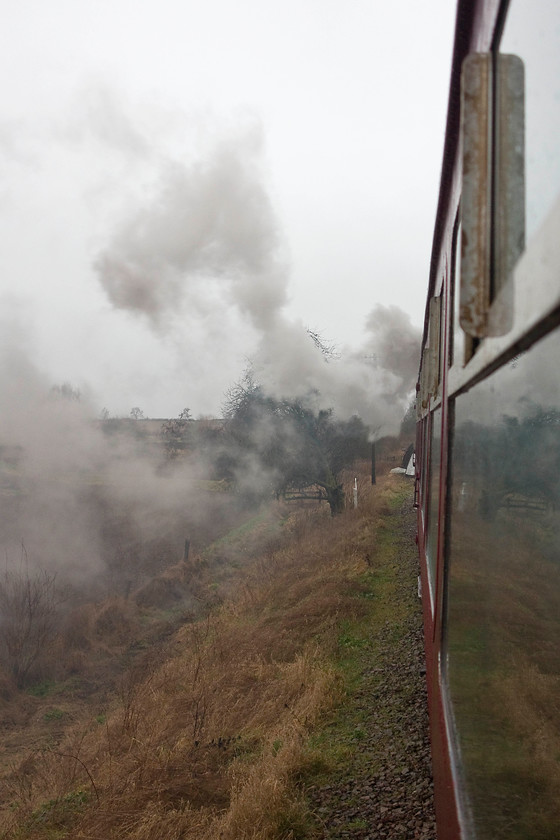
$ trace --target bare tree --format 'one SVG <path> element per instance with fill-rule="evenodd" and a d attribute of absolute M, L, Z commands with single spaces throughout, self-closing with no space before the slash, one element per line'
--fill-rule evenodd
<path fill-rule="evenodd" d="M 0 656 L 4 664 L 14 677 L 18 686 L 22 686 L 52 646 L 56 635 L 58 596 L 56 585 L 56 575 L 50 574 L 43 570 L 30 572 L 24 546 L 22 546 L 22 556 L 19 568 L 11 571 L 6 567 L 0 578 Z"/>
<path fill-rule="evenodd" d="M 340 359 L 340 354 L 335 343 L 324 339 L 320 333 L 308 327 L 306 331 L 315 346 L 322 354 L 326 362 Z"/>
<path fill-rule="evenodd" d="M 342 470 L 357 458 L 368 457 L 368 429 L 357 416 L 345 421 L 335 420 L 332 410 L 315 410 L 300 399 L 277 399 L 265 393 L 255 380 L 253 372 L 249 367 L 240 382 L 227 393 L 223 414 L 228 420 L 220 452 L 215 464 L 216 474 L 238 485 L 247 498 L 260 499 L 266 490 L 293 498 L 320 498 L 327 501 L 334 516 L 343 510 L 345 501 L 341 476 Z M 247 463 L 253 471 L 258 463 L 253 483 L 248 488 L 244 479 Z"/>
<path fill-rule="evenodd" d="M 179 414 L 177 418 L 168 420 L 163 423 L 160 431 L 166 450 L 167 454 L 170 459 L 176 458 L 178 454 L 188 448 L 190 440 L 190 429 L 193 419 L 189 408 L 185 408 Z"/>
<path fill-rule="evenodd" d="M 51 387 L 50 392 L 51 399 L 60 399 L 75 402 L 80 402 L 82 396 L 80 390 L 72 385 L 71 383 L 65 382 L 60 385 L 55 385 Z"/>

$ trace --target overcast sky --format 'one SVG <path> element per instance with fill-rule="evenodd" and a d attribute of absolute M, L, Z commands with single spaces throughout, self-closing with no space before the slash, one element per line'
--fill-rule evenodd
<path fill-rule="evenodd" d="M 422 323 L 443 144 L 455 9 L 454 0 L 390 3 L 371 0 L 0 0 L 0 76 L 0 183 L 2 327 L 54 384 L 68 381 L 91 395 L 96 410 L 124 416 L 137 405 L 149 416 L 174 416 L 186 405 L 195 413 L 219 413 L 224 391 L 236 379 L 262 336 L 282 323 L 319 330 L 327 340 L 360 353 L 369 314 L 377 304 L 399 306 L 417 327 Z"/>

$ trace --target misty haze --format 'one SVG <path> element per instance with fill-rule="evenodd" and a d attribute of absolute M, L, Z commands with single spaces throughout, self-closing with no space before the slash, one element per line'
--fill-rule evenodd
<path fill-rule="evenodd" d="M 373 7 L 250 4 L 242 12 L 228 4 L 129 3 L 78 7 L 58 0 L 30 13 L 28 3 L 11 9 L 2 32 L 5 96 L 0 127 L 1 211 L 4 227 L 0 329 L 0 705 L 2 725 L 0 821 L 15 831 L 65 830 L 86 805 L 104 803 L 100 815 L 129 813 L 117 803 L 119 749 L 123 768 L 147 742 L 139 734 L 135 705 L 160 667 L 170 670 L 162 685 L 176 685 L 182 743 L 191 758 L 200 745 L 241 756 L 255 748 L 251 739 L 211 718 L 207 697 L 219 697 L 204 673 L 203 652 L 240 593 L 248 602 L 278 574 L 290 569 L 299 586 L 300 540 L 311 539 L 306 558 L 327 557 L 340 527 L 364 527 L 355 547 L 338 553 L 352 571 L 340 571 L 342 582 L 371 560 L 362 543 L 370 540 L 373 519 L 372 450 L 377 452 L 378 476 L 386 477 L 410 444 L 424 286 L 440 152 L 434 130 L 419 139 L 429 105 L 411 94 L 400 73 L 386 73 L 389 56 L 382 22 Z M 286 610 L 286 626 L 266 648 L 267 632 L 259 632 L 262 668 L 292 669 L 281 710 L 293 709 L 289 685 L 337 696 L 332 675 L 321 674 L 310 641 L 360 609 L 318 566 L 312 573 L 328 588 L 318 608 L 296 595 L 301 617 Z M 447 84 L 439 68 L 423 62 L 425 81 L 444 102 Z M 153 754 L 175 775 L 169 738 L 159 733 Z M 178 798 L 197 809 L 208 773 L 200 769 L 201 792 L 189 782 Z M 399 42 L 394 70 L 414 63 L 410 47 Z M 308 713 L 296 711 L 286 725 L 292 735 L 272 738 L 287 743 Z M 126 771 L 122 790 L 144 790 L 135 769 Z M 452 12 L 443 4 L 429 31 L 451 24 Z M 208 791 L 209 808 L 220 810 L 229 794 Z M 180 648 L 186 669 L 184 678 L 167 657 Z M 410 154 L 409 122 L 418 125 L 418 148 Z M 216 677 L 235 683 L 217 656 Z M 229 709 L 251 696 L 242 686 Z M 409 113 L 394 104 L 410 98 Z"/>
<path fill-rule="evenodd" d="M 262 133 L 257 123 L 244 123 L 212 140 L 189 166 L 167 158 L 157 163 L 151 185 L 145 187 L 140 200 L 128 200 L 110 238 L 98 252 L 91 267 L 111 307 L 124 318 L 139 320 L 152 331 L 155 342 L 173 342 L 179 363 L 187 347 L 190 354 L 182 395 L 187 407 L 178 417 L 145 418 L 143 406 L 130 406 L 130 416 L 120 417 L 94 403 L 87 383 L 54 383 L 35 360 L 24 313 L 12 300 L 3 336 L 0 374 L 4 405 L 0 420 L 2 500 L 1 542 L 5 568 L 4 599 L 9 602 L 18 581 L 35 581 L 43 574 L 65 604 L 56 614 L 69 615 L 83 603 L 109 597 L 135 597 L 155 577 L 185 559 L 185 542 L 196 552 L 220 538 L 246 510 L 257 510 L 263 501 L 301 492 L 326 502 L 334 514 L 344 507 L 341 472 L 358 458 L 367 458 L 369 442 L 397 432 L 411 399 L 420 336 L 407 315 L 396 307 L 377 305 L 365 319 L 366 338 L 360 350 L 336 345 L 288 315 L 289 262 L 262 170 Z M 249 354 L 228 386 L 217 394 L 215 378 L 195 373 L 198 359 L 228 370 L 227 345 L 239 346 L 238 335 L 243 335 Z M 206 404 L 222 405 L 216 415 L 204 417 L 190 401 L 191 394 L 206 394 Z M 187 581 L 180 580 L 177 597 L 184 605 L 193 599 Z M 39 655 L 22 679 L 42 672 Z M 23 653 L 4 651 L 7 663 Z M 136 152 L 142 159 L 146 148 L 138 141 Z M 133 132 L 118 135 L 128 146 Z"/>
<path fill-rule="evenodd" d="M 253 338 L 250 365 L 253 386 L 258 390 L 261 415 L 243 443 L 229 435 L 230 416 L 212 436 L 201 436 L 205 421 L 199 420 L 182 457 L 164 466 L 165 449 L 152 422 L 151 434 L 143 436 L 142 421 L 127 425 L 92 403 L 87 388 L 51 382 L 32 358 L 32 346 L 21 310 L 12 304 L 3 339 L 1 369 L 4 408 L 0 421 L 0 440 L 6 501 L 2 527 L 2 546 L 8 569 L 24 563 L 56 575 L 78 591 L 125 593 L 142 582 L 146 563 L 150 574 L 171 561 L 167 543 L 177 547 L 185 536 L 197 538 L 211 522 L 214 530 L 240 487 L 254 486 L 259 494 L 284 492 L 288 486 L 269 456 L 280 434 L 285 453 L 302 449 L 301 416 L 342 424 L 357 417 L 369 439 L 396 432 L 410 400 L 417 363 L 418 332 L 399 308 L 378 305 L 366 319 L 366 340 L 360 350 L 336 347 L 336 352 L 326 353 L 321 335 L 313 342 L 310 330 L 287 315 L 289 271 L 277 220 L 262 174 L 262 134 L 257 124 L 240 124 L 235 131 L 208 144 L 203 154 L 188 166 L 165 159 L 141 203 L 129 203 L 112 236 L 94 259 L 94 271 L 112 308 L 149 325 L 156 341 L 184 341 L 194 353 L 190 328 L 198 328 L 198 355 L 221 367 L 224 348 L 213 344 L 220 320 Z M 214 380 L 192 378 L 197 365 L 189 361 L 183 395 L 191 418 L 197 411 L 188 396 L 215 388 Z M 200 481 L 228 481 L 228 494 L 203 494 Z M 300 428 L 280 406 L 298 404 Z M 209 394 L 208 402 L 223 406 L 227 391 Z M 234 332 L 226 340 L 238 344 Z"/>

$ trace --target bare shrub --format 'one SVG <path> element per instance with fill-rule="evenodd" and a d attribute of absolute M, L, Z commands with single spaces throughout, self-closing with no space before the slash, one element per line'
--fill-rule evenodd
<path fill-rule="evenodd" d="M 124 598 L 114 598 L 103 605 L 95 619 L 94 626 L 94 631 L 97 638 L 107 644 L 120 646 L 129 644 L 134 638 L 137 631 L 137 623 L 133 608 Z"/>
<path fill-rule="evenodd" d="M 38 766 L 13 781 L 20 786 L 7 801 L 19 803 L 17 811 L 7 817 L 21 828 L 25 823 L 23 815 L 37 812 L 45 801 L 58 805 L 44 814 L 43 833 L 60 831 L 60 808 L 68 812 L 64 828 L 71 837 L 126 838 L 130 840 L 242 840 L 313 837 L 312 818 L 301 796 L 301 781 L 308 767 L 325 758 L 307 742 L 310 734 L 340 701 L 345 687 L 338 670 L 330 662 L 338 648 L 341 621 L 356 618 L 367 605 L 354 579 L 366 569 L 365 549 L 373 551 L 372 501 L 384 493 L 383 480 L 372 491 L 364 480 L 363 505 L 334 520 L 322 510 L 303 509 L 282 526 L 283 547 L 277 551 L 254 546 L 243 533 L 236 556 L 245 558 L 235 590 L 226 602 L 198 619 L 184 622 L 157 644 L 146 644 L 116 682 L 116 695 L 96 696 L 88 719 L 68 721 L 65 737 L 36 757 Z M 76 631 L 75 644 L 66 644 L 64 651 L 93 659 L 114 644 L 122 648 L 133 629 L 141 627 L 142 617 L 134 600 L 115 599 L 72 616 L 65 632 Z M 181 564 L 162 576 L 192 585 L 192 567 Z M 34 781 L 31 793 L 24 785 L 31 775 Z M 77 791 L 85 801 L 76 802 Z"/>
<path fill-rule="evenodd" d="M 34 572 L 30 571 L 24 546 L 19 567 L 15 570 L 5 569 L 0 578 L 0 658 L 7 671 L 13 675 L 18 687 L 22 687 L 29 679 L 45 665 L 48 653 L 52 648 L 56 638 L 59 599 L 56 583 L 56 575 L 40 569 Z"/>
<path fill-rule="evenodd" d="M 92 635 L 93 615 L 94 609 L 92 605 L 81 605 L 80 607 L 73 610 L 66 616 L 63 629 L 63 639 L 65 654 L 66 655 L 73 651 L 86 652 L 90 651 L 92 647 Z"/>
<path fill-rule="evenodd" d="M 0 670 L 0 702 L 7 702 L 13 699 L 16 692 L 15 684 L 10 674 Z"/>

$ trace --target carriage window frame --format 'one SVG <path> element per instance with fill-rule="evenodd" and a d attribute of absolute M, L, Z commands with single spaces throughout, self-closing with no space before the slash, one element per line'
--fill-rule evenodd
<path fill-rule="evenodd" d="M 488 53 L 470 53 L 463 62 L 461 77 L 461 126 L 462 160 L 460 298 L 460 326 L 467 337 L 465 349 L 466 361 L 474 355 L 481 340 L 487 337 L 506 335 L 513 325 L 513 298 L 512 273 L 525 247 L 524 64 L 517 56 L 503 55 L 495 49 Z"/>

